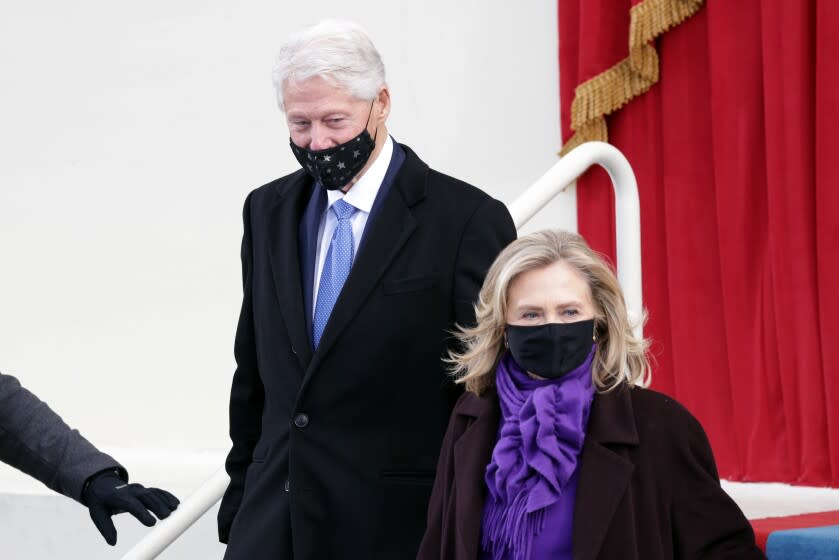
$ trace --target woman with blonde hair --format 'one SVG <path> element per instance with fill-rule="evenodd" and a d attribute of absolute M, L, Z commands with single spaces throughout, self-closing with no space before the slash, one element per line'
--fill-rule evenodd
<path fill-rule="evenodd" d="M 648 342 L 633 333 L 618 282 L 609 266 L 576 234 L 559 231 L 542 231 L 515 240 L 498 257 L 487 274 L 476 307 L 477 325 L 459 330 L 460 352 L 449 356 L 454 373 L 467 390 L 455 406 L 443 444 L 429 507 L 427 529 L 417 557 L 421 560 L 626 559 L 763 558 L 747 520 L 721 487 L 707 436 L 696 419 L 672 398 L 641 387 L 649 382 Z"/>

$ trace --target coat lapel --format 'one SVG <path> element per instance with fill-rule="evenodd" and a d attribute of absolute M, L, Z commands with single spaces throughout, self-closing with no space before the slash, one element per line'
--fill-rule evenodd
<path fill-rule="evenodd" d="M 425 197 L 428 167 L 414 156 L 407 158 L 392 187 L 383 202 L 380 211 L 368 225 L 356 259 L 332 311 L 318 346 L 306 374 L 305 383 L 358 311 L 383 274 L 416 228 L 417 224 L 411 209 Z"/>
<path fill-rule="evenodd" d="M 311 361 L 311 349 L 306 327 L 303 293 L 301 283 L 301 267 L 299 252 L 298 226 L 309 192 L 305 173 L 300 171 L 283 192 L 279 194 L 276 204 L 270 211 L 268 220 L 270 261 L 274 283 L 280 308 L 292 345 L 292 349 L 300 362 L 304 372 Z"/>
<path fill-rule="evenodd" d="M 457 539 L 457 558 L 478 558 L 483 507 L 486 491 L 484 475 L 496 441 L 500 417 L 500 407 L 496 391 L 492 390 L 482 397 L 471 395 L 458 408 L 458 413 L 470 424 L 454 444 L 454 477 L 456 489 L 455 500 L 456 521 L 455 532 Z"/>
<path fill-rule="evenodd" d="M 620 388 L 610 393 L 596 395 L 592 406 L 588 429 L 580 461 L 580 471 L 574 515 L 573 540 L 573 560 L 594 560 L 597 556 L 616 510 L 626 491 L 634 470 L 634 464 L 615 450 L 614 446 L 636 446 L 639 442 L 635 424 L 629 388 Z"/>
<path fill-rule="evenodd" d="M 312 347 L 313 299 L 313 289 L 318 239 L 319 224 L 328 204 L 326 192 L 323 188 L 315 184 L 311 190 L 311 194 L 302 216 L 298 230 L 299 240 L 299 256 L 301 264 L 301 272 L 306 328 L 306 333 L 309 338 L 309 346 Z"/>

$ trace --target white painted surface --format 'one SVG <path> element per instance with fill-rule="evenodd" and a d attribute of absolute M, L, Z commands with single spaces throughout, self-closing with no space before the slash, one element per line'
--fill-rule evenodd
<path fill-rule="evenodd" d="M 207 0 L 127 2 L 36 0 L 7 6 L 0 18 L 0 284 L 0 371 L 14 374 L 97 445 L 226 449 L 228 391 L 233 370 L 232 347 L 241 293 L 239 255 L 242 201 L 251 188 L 298 168 L 287 146 L 287 131 L 274 101 L 270 77 L 273 55 L 288 33 L 325 17 L 350 17 L 368 28 L 384 57 L 393 99 L 390 130 L 397 139 L 410 145 L 433 167 L 471 182 L 507 202 L 555 163 L 559 144 L 556 1 L 540 0 L 526 6 L 506 1 L 346 2 L 335 0 L 301 3 L 260 0 L 236 3 Z M 528 228 L 552 224 L 575 228 L 573 195 L 568 193 Z"/>
<path fill-rule="evenodd" d="M 809 487 L 795 486 L 777 483 L 741 483 L 722 481 L 722 486 L 738 504 L 748 519 L 757 519 L 771 517 L 780 517 L 798 514 L 839 510 L 839 489 L 835 488 Z"/>

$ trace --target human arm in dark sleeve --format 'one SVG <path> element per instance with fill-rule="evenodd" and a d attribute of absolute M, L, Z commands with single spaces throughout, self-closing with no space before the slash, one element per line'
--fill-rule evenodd
<path fill-rule="evenodd" d="M 680 435 L 680 442 L 674 446 L 677 455 L 672 473 L 673 502 L 672 507 L 675 557 L 684 559 L 735 560 L 765 559 L 764 555 L 756 545 L 752 527 L 737 505 L 721 487 L 712 451 L 707 436 L 697 420 L 683 410 L 686 422 L 677 424 L 685 426 L 684 433 Z"/>
<path fill-rule="evenodd" d="M 0 373 L 0 460 L 39 480 L 51 489 L 82 503 L 83 488 L 87 479 L 97 472 L 108 470 L 118 472 L 126 481 L 128 476 L 124 468 L 113 458 L 97 449 L 76 430 L 70 428 L 50 407 L 21 385 L 16 378 Z"/>
<path fill-rule="evenodd" d="M 264 401 L 264 390 L 258 373 L 256 356 L 252 301 L 252 256 L 250 210 L 250 194 L 245 203 L 243 214 L 244 231 L 241 249 L 243 284 L 243 300 L 235 339 L 234 352 L 237 365 L 232 384 L 229 412 L 230 432 L 232 447 L 226 459 L 226 468 L 231 480 L 222 500 L 218 515 L 219 540 L 223 543 L 227 542 L 232 524 L 241 502 L 244 490 L 245 475 L 252 458 L 252 453 L 261 433 L 261 418 Z"/>
<path fill-rule="evenodd" d="M 116 513 L 129 512 L 145 525 L 150 526 L 156 522 L 149 509 L 159 518 L 165 518 L 178 506 L 179 500 L 167 491 L 155 488 L 146 488 L 139 484 L 128 484 L 128 474 L 124 467 L 107 454 L 101 452 L 75 430 L 71 428 L 47 405 L 26 389 L 13 377 L 0 373 L 0 460 L 39 480 L 53 490 L 87 505 L 92 520 L 108 544 L 115 545 L 118 535 L 110 517 Z"/>
<path fill-rule="evenodd" d="M 470 327 L 475 321 L 474 306 L 487 271 L 499 253 L 510 243 L 516 239 L 516 229 L 509 212 L 504 204 L 495 199 L 487 198 L 479 206 L 470 218 L 459 245 L 454 282 L 454 313 L 457 324 Z"/>

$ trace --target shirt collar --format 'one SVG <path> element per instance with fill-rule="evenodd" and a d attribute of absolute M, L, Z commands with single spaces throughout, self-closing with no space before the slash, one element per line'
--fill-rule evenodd
<path fill-rule="evenodd" d="M 381 151 L 370 167 L 346 194 L 338 190 L 327 190 L 329 208 L 338 200 L 342 199 L 359 210 L 369 214 L 385 176 L 393 154 L 393 142 L 389 134 Z"/>

